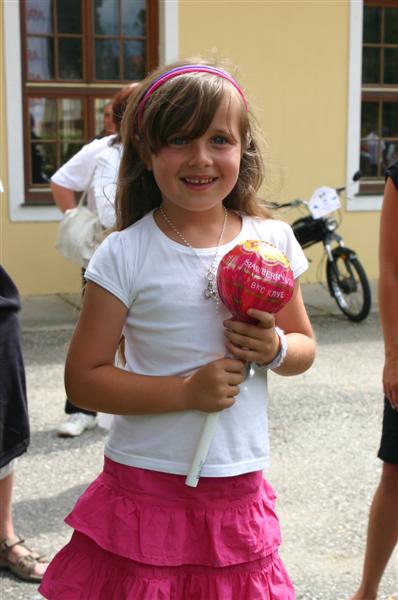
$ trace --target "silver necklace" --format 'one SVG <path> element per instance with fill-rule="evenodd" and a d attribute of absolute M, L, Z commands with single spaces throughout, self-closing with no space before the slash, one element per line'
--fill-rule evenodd
<path fill-rule="evenodd" d="M 219 252 L 219 248 L 225 231 L 228 213 L 226 208 L 224 206 L 224 219 L 223 224 L 216 248 L 216 252 L 213 260 L 209 266 L 195 249 L 175 226 L 166 214 L 162 206 L 159 206 L 159 210 L 162 216 L 165 221 L 184 243 L 188 247 L 192 250 L 205 268 L 206 286 L 204 290 L 204 295 L 206 299 L 212 299 L 217 302 L 219 301 L 219 297 L 217 289 L 216 276 L 216 265 Z"/>

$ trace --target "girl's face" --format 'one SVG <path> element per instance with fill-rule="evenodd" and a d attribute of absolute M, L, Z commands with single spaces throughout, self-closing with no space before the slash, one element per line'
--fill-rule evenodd
<path fill-rule="evenodd" d="M 148 167 L 152 169 L 155 180 L 161 192 L 164 204 L 193 211 L 205 211 L 221 205 L 222 201 L 233 189 L 238 179 L 242 150 L 242 146 L 240 136 L 241 100 L 233 91 L 231 95 L 227 95 L 216 112 L 208 129 L 201 137 L 191 140 L 185 138 L 183 134 L 176 133 L 158 153 L 151 155 Z"/>

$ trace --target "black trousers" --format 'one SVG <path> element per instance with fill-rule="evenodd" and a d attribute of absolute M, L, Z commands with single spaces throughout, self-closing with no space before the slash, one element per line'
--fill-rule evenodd
<path fill-rule="evenodd" d="M 90 411 L 77 407 L 70 402 L 68 398 L 67 397 L 65 403 L 64 412 L 69 415 L 80 412 L 86 414 L 94 416 L 98 414 L 94 411 Z M 82 269 L 82 297 L 84 293 L 85 281 L 84 277 L 85 271 L 85 269 Z"/>
<path fill-rule="evenodd" d="M 96 417 L 97 413 L 93 411 L 89 411 L 75 406 L 66 398 L 65 404 L 64 411 L 68 415 L 80 412 L 86 414 L 91 415 Z"/>
<path fill-rule="evenodd" d="M 385 396 L 384 403 L 384 409 L 383 418 L 382 433 L 378 457 L 385 462 L 396 464 L 398 465 L 398 412 L 391 407 L 389 400 Z"/>

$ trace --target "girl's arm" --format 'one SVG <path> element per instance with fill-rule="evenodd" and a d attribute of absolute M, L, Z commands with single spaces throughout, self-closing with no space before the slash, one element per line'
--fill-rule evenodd
<path fill-rule="evenodd" d="M 398 288 L 398 241 L 397 237 L 398 217 L 398 191 L 389 177 L 386 184 L 380 222 L 379 261 L 379 302 L 380 314 L 384 338 L 385 354 L 385 360 L 383 374 L 383 384 L 384 392 L 394 407 L 398 410 L 398 312 L 397 308 Z"/>
<path fill-rule="evenodd" d="M 115 414 L 153 414 L 193 409 L 209 412 L 221 410 L 233 404 L 243 377 L 243 365 L 240 361 L 229 359 L 221 359 L 206 365 L 187 378 L 146 376 L 135 374 L 114 366 L 114 359 L 127 315 L 127 307 L 113 295 L 101 287 L 89 281 L 86 287 L 81 314 L 68 351 L 65 372 L 65 385 L 68 397 L 72 403 L 81 408 Z"/>
<path fill-rule="evenodd" d="M 247 313 L 258 320 L 258 324 L 251 325 L 230 320 L 225 321 L 226 331 L 226 348 L 236 358 L 261 364 L 269 364 L 279 352 L 280 346 L 280 340 L 274 328 L 275 324 L 284 330 L 287 340 L 287 353 L 282 365 L 274 371 L 281 375 L 294 375 L 304 372 L 312 365 L 315 354 L 315 342 L 312 328 L 303 301 L 299 281 L 296 280 L 293 296 L 287 305 L 276 315 L 252 309 Z"/>

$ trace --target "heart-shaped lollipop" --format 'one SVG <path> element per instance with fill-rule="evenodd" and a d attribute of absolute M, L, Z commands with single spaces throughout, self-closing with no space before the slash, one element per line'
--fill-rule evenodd
<path fill-rule="evenodd" d="M 289 261 L 282 251 L 273 245 L 265 241 L 253 240 L 247 240 L 238 244 L 223 257 L 218 267 L 217 278 L 218 293 L 223 303 L 237 320 L 248 322 L 254 322 L 247 314 L 249 307 L 272 313 L 278 312 L 290 299 L 293 293 L 294 285 L 294 276 Z"/>

